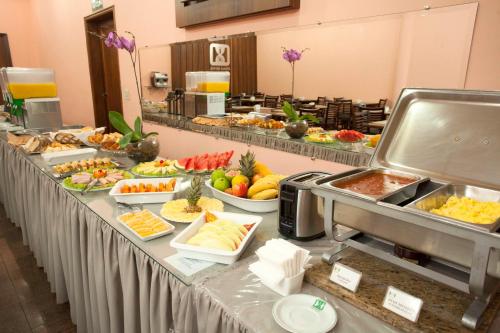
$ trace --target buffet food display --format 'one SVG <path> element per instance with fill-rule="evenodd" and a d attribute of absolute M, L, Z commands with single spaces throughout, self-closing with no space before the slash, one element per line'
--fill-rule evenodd
<path fill-rule="evenodd" d="M 115 169 L 95 169 L 92 171 L 86 171 L 77 173 L 65 178 L 62 183 L 65 188 L 72 191 L 84 191 L 89 187 L 93 187 L 88 191 L 94 191 L 107 190 L 111 188 L 119 181 L 124 179 L 133 178 L 133 175 L 126 171 Z"/>
<path fill-rule="evenodd" d="M 241 156 L 239 162 L 239 168 L 221 168 L 212 172 L 210 179 L 205 182 L 206 186 L 211 189 L 214 197 L 242 209 L 253 212 L 270 212 L 278 209 L 278 195 L 279 183 L 285 176 L 277 174 L 273 174 L 271 170 L 264 164 L 255 160 L 255 155 L 249 151 L 246 154 Z"/>
<path fill-rule="evenodd" d="M 500 180 L 498 173 L 500 158 L 497 145 L 491 144 L 500 140 L 498 127 L 492 124 L 491 119 L 498 119 L 499 94 L 492 92 L 446 90 L 404 89 L 392 114 L 367 168 L 357 169 L 318 180 L 312 187 L 312 192 L 325 202 L 324 221 L 326 234 L 334 238 L 333 223 L 355 229 L 348 233 L 335 234 L 335 238 L 347 245 L 408 269 L 473 296 L 473 300 L 463 315 L 462 324 L 473 329 L 478 327 L 482 315 L 500 283 L 500 235 L 497 231 L 499 226 Z M 439 262 L 439 268 L 432 264 L 420 266 L 394 256 L 392 244 L 419 252 L 430 257 L 430 263 Z M 427 119 L 439 119 L 439 121 L 423 121 Z"/>
<path fill-rule="evenodd" d="M 130 212 L 117 217 L 118 221 L 124 225 L 128 229 L 137 237 L 143 241 L 148 241 L 171 233 L 175 230 L 175 226 L 165 221 L 150 211 L 146 209 L 138 212 Z"/>

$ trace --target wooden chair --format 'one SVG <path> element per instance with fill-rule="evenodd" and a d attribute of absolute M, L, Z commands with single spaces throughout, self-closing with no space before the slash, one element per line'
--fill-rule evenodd
<path fill-rule="evenodd" d="M 338 124 L 340 125 L 341 129 L 349 129 L 351 128 L 353 119 L 352 118 L 352 100 L 344 100 L 344 99 L 337 103 L 339 103 L 339 120 Z"/>
<path fill-rule="evenodd" d="M 368 107 L 385 108 L 387 101 L 387 99 L 381 99 L 380 98 L 379 103 L 374 103 L 365 105 Z"/>
<path fill-rule="evenodd" d="M 264 98 L 265 96 L 265 94 L 261 92 L 256 92 L 252 95 L 256 98 Z"/>
<path fill-rule="evenodd" d="M 316 103 L 318 105 L 327 105 L 327 97 L 325 96 L 321 97 L 318 97 Z"/>
<path fill-rule="evenodd" d="M 327 107 L 324 111 L 322 126 L 323 128 L 328 130 L 333 129 L 337 129 L 338 127 L 340 104 L 338 103 L 328 102 Z"/>
<path fill-rule="evenodd" d="M 266 95 L 264 99 L 264 107 L 275 108 L 279 107 L 278 106 L 278 102 L 279 96 L 274 96 Z"/>
<path fill-rule="evenodd" d="M 368 131 L 368 111 L 366 110 L 361 110 L 357 109 L 359 110 L 354 111 L 352 117 L 351 125 L 351 129 L 355 130 L 362 133 L 367 133 Z"/>
<path fill-rule="evenodd" d="M 279 96 L 279 107 L 282 107 L 285 101 L 291 104 L 292 104 L 293 98 L 294 97 L 290 94 L 283 94 Z M 297 108 L 297 104 L 295 102 L 295 108 Z"/>
<path fill-rule="evenodd" d="M 336 102 L 342 102 L 340 101 L 344 100 L 344 97 L 334 97 L 333 101 Z"/>
<path fill-rule="evenodd" d="M 366 123 L 385 120 L 385 107 L 372 107 L 366 106 L 364 107 L 359 107 L 359 111 L 362 112 L 366 112 Z M 367 131 L 369 130 L 367 125 Z"/>

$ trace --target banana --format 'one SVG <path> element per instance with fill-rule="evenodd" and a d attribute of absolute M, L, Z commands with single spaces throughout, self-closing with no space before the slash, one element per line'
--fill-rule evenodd
<path fill-rule="evenodd" d="M 278 190 L 276 189 L 267 189 L 262 191 L 261 191 L 251 197 L 252 200 L 267 200 L 276 198 L 278 195 Z"/>
<path fill-rule="evenodd" d="M 269 181 L 260 181 L 260 178 L 255 184 L 251 186 L 248 190 L 247 197 L 251 198 L 258 193 L 264 191 L 264 190 L 273 189 L 277 190 L 278 188 L 278 183 Z"/>

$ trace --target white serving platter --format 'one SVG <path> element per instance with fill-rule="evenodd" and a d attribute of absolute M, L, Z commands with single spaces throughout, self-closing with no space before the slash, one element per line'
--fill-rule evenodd
<path fill-rule="evenodd" d="M 93 148 L 83 148 L 81 149 L 77 149 L 62 151 L 52 152 L 46 153 L 42 153 L 41 156 L 45 161 L 49 165 L 55 165 L 72 161 L 77 160 L 88 159 L 92 158 L 97 154 L 97 150 Z"/>
<path fill-rule="evenodd" d="M 118 202 L 129 204 L 135 204 L 140 203 L 144 204 L 157 203 L 164 203 L 174 199 L 176 194 L 185 190 L 191 184 L 187 181 L 182 183 L 183 178 L 179 177 L 170 177 L 168 178 L 151 178 L 129 179 L 124 179 L 119 181 L 114 185 L 109 194 L 112 197 Z M 120 188 L 124 185 L 139 185 L 140 183 L 149 184 L 156 186 L 160 183 L 168 183 L 172 178 L 176 178 L 176 184 L 173 192 L 154 192 L 132 193 L 121 193 Z"/>
<path fill-rule="evenodd" d="M 117 219 L 120 223 L 122 225 L 131 232 L 138 238 L 143 241 L 148 241 L 153 239 L 158 238 L 163 236 L 174 232 L 175 228 L 175 226 L 167 222 L 163 219 L 157 215 L 151 212 L 151 214 L 155 217 L 159 219 L 166 225 L 167 225 L 168 229 L 164 231 L 145 237 L 140 236 L 137 232 L 126 224 L 120 217 L 126 214 L 123 214 L 117 217 Z"/>
<path fill-rule="evenodd" d="M 279 207 L 279 198 L 267 200 L 252 200 L 250 199 L 237 197 L 216 189 L 211 186 L 210 179 L 205 182 L 206 187 L 210 189 L 212 193 L 215 198 L 234 206 L 250 212 L 259 213 L 265 213 L 270 212 L 277 211 Z"/>
<path fill-rule="evenodd" d="M 180 233 L 170 242 L 170 246 L 176 249 L 181 256 L 188 258 L 198 259 L 225 264 L 231 264 L 236 262 L 254 237 L 255 232 L 262 221 L 262 217 L 260 216 L 234 213 L 220 212 L 210 212 L 219 218 L 232 221 L 242 225 L 256 223 L 245 236 L 240 245 L 235 251 L 227 251 L 215 249 L 210 249 L 192 245 L 186 244 L 189 239 L 195 235 L 205 222 L 205 212 L 196 220 Z"/>

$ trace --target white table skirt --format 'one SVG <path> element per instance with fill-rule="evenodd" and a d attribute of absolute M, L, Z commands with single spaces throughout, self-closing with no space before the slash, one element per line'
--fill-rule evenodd
<path fill-rule="evenodd" d="M 10 220 L 22 229 L 23 240 L 32 250 L 38 265 L 44 268 L 58 303 L 69 301 L 72 319 L 79 332 L 167 332 L 171 330 L 189 333 L 197 331 L 192 296 L 192 288 L 185 285 L 114 229 L 82 203 L 42 172 L 21 153 L 12 148 L 4 140 L 0 140 L 0 199 Z"/>

